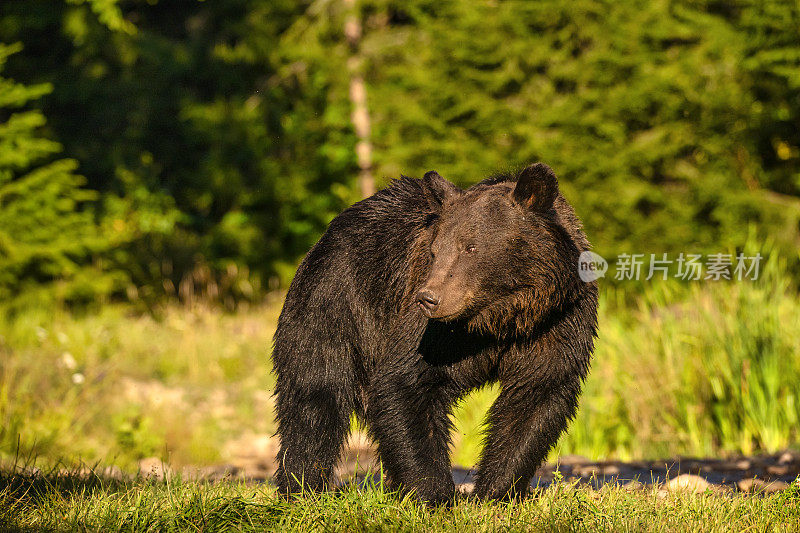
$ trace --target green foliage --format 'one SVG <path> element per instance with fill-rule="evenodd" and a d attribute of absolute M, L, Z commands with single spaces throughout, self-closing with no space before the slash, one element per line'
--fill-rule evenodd
<path fill-rule="evenodd" d="M 118 4 L 120 0 L 66 0 L 67 3 L 75 5 L 89 4 L 92 10 L 97 17 L 99 21 L 111 30 L 120 31 L 131 33 L 135 33 L 135 26 L 129 21 L 124 18 Z"/>
<path fill-rule="evenodd" d="M 310 30 L 304 14 L 309 3 L 241 1 L 172 3 L 168 2 L 92 2 L 62 3 L 5 2 L 0 14 L 0 38 L 24 40 L 27 55 L 14 64 L 16 74 L 27 80 L 58 80 L 53 94 L 44 101 L 43 109 L 66 152 L 77 157 L 91 187 L 101 193 L 102 223 L 120 243 L 108 259 L 108 268 L 121 270 L 132 279 L 127 297 L 152 301 L 166 296 L 187 299 L 202 297 L 226 301 L 258 298 L 264 291 L 290 279 L 297 260 L 313 244 L 331 217 L 356 198 L 353 194 L 355 137 L 350 130 L 344 51 L 335 10 L 328 22 L 326 10 L 313 15 L 324 22 Z M 101 5 L 120 10 L 125 24 L 136 21 L 136 31 L 114 31 L 115 25 L 93 15 Z"/>
<path fill-rule="evenodd" d="M 108 292 L 110 280 L 97 275 L 90 263 L 91 255 L 102 246 L 92 212 L 86 204 L 97 196 L 95 192 L 82 188 L 85 180 L 74 173 L 78 164 L 72 159 L 52 159 L 62 147 L 41 134 L 45 119 L 39 110 L 26 110 L 26 105 L 52 90 L 50 84 L 40 84 L 29 87 L 0 76 L 0 191 L 0 301 L 23 297 L 29 302 L 40 292 L 42 286 L 55 287 L 56 295 L 63 300 L 74 300 L 83 298 L 87 284 L 92 286 L 90 293 Z M 20 50 L 20 45 L 0 45 L 0 72 L 12 54 Z"/>
<path fill-rule="evenodd" d="M 656 283 L 636 300 L 635 309 L 630 315 L 613 305 L 614 300 L 626 301 L 619 288 L 608 292 L 596 355 L 596 365 L 590 377 L 575 426 L 562 444 L 561 452 L 572 451 L 597 457 L 619 455 L 626 458 L 643 456 L 658 457 L 677 453 L 700 456 L 724 453 L 749 453 L 783 449 L 800 441 L 800 404 L 796 384 L 800 378 L 800 361 L 796 356 L 800 313 L 796 292 L 779 255 L 773 252 L 756 282 L 714 282 L 685 288 L 669 282 Z"/>
<path fill-rule="evenodd" d="M 540 159 L 549 162 L 562 178 L 562 190 L 575 205 L 602 256 L 634 251 L 715 251 L 741 246 L 751 225 L 775 239 L 782 251 L 799 245 L 800 212 L 800 48 L 796 36 L 800 15 L 796 2 L 691 2 L 501 1 L 359 0 L 356 10 L 364 26 L 356 64 L 347 64 L 353 52 L 344 40 L 344 2 L 333 0 L 180 2 L 93 0 L 6 0 L 0 7 L 0 42 L 23 42 L 25 50 L 8 60 L 7 72 L 43 97 L 33 102 L 48 119 L 45 138 L 58 141 L 99 196 L 98 218 L 105 239 L 114 240 L 113 251 L 102 255 L 102 266 L 128 286 L 116 295 L 155 303 L 165 297 L 206 298 L 234 305 L 287 282 L 296 264 L 336 213 L 357 198 L 355 144 L 348 93 L 351 66 L 366 78 L 378 185 L 402 173 L 418 176 L 432 167 L 465 186 L 489 173 Z"/>
<path fill-rule="evenodd" d="M 800 70 L 800 47 L 796 38 L 798 10 L 795 2 L 740 3 L 642 2 L 601 3 L 592 0 L 552 2 L 368 1 L 362 3 L 368 22 L 364 48 L 370 61 L 366 69 L 375 124 L 376 157 L 381 175 L 420 174 L 431 167 L 467 186 L 487 171 L 544 159 L 558 171 L 565 194 L 574 203 L 599 253 L 723 248 L 742 245 L 747 235 L 745 220 L 757 223 L 762 233 L 779 234 L 784 243 L 797 245 L 800 185 L 797 74 Z"/>

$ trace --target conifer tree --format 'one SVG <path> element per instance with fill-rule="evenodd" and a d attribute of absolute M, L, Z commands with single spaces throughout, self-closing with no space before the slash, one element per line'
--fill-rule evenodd
<path fill-rule="evenodd" d="M 57 280 L 62 288 L 60 295 L 67 299 L 78 297 L 84 290 L 83 283 L 102 279 L 80 270 L 91 254 L 101 243 L 91 211 L 86 208 L 88 202 L 94 199 L 95 193 L 81 187 L 85 179 L 75 173 L 77 162 L 71 159 L 57 159 L 61 146 L 41 134 L 46 119 L 39 110 L 25 110 L 28 104 L 52 90 L 49 84 L 25 86 L 2 76 L 2 69 L 8 57 L 21 49 L 20 45 L 0 44 L 0 302 L 23 295 L 42 294 L 41 287 Z"/>

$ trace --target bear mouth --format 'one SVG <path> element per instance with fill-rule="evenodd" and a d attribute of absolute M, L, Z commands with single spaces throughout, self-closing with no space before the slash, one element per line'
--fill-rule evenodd
<path fill-rule="evenodd" d="M 417 306 L 420 310 L 424 316 L 430 320 L 434 320 L 442 322 L 451 322 L 457 320 L 462 314 L 461 312 L 445 315 L 435 315 L 431 310 L 421 303 L 417 303 Z"/>

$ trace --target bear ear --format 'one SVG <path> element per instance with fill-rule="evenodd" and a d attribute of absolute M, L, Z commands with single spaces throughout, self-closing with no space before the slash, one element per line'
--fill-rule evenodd
<path fill-rule="evenodd" d="M 444 202 L 448 198 L 456 195 L 460 195 L 463 191 L 447 180 L 442 177 L 435 171 L 429 171 L 422 178 L 422 185 L 424 193 L 432 207 L 440 207 Z"/>
<path fill-rule="evenodd" d="M 513 195 L 515 200 L 524 206 L 536 211 L 548 211 L 552 206 L 558 193 L 558 184 L 556 176 L 553 170 L 546 164 L 540 162 L 528 166 L 520 172 Z"/>

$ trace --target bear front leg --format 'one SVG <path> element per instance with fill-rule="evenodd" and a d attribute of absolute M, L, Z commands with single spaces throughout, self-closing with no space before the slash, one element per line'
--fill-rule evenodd
<path fill-rule="evenodd" d="M 413 492 L 416 498 L 430 505 L 437 505 L 450 502 L 454 498 L 455 490 L 449 458 L 449 450 L 451 423 L 449 417 L 450 401 L 444 383 L 425 383 L 419 377 L 408 372 L 395 370 L 386 372 L 375 377 L 370 387 L 367 412 L 368 427 L 377 444 L 379 454 L 390 485 L 404 493 Z"/>
<path fill-rule="evenodd" d="M 575 413 L 581 380 L 577 377 L 557 384 L 550 383 L 533 387 L 528 387 L 507 383 L 489 411 L 487 436 L 484 449 L 477 470 L 474 494 L 483 499 L 511 499 L 527 494 L 532 477 Z"/>

